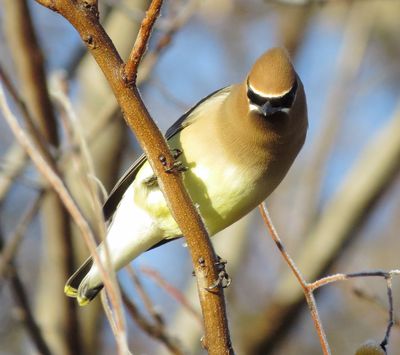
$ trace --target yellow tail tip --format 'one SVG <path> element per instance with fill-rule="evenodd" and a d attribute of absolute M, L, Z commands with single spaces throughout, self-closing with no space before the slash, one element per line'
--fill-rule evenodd
<path fill-rule="evenodd" d="M 77 289 L 67 284 L 68 285 L 65 285 L 64 289 L 64 293 L 69 297 L 71 297 L 76 298 L 77 296 Z"/>
<path fill-rule="evenodd" d="M 87 306 L 85 305 L 89 304 L 90 301 L 91 300 L 85 297 L 83 297 L 77 296 L 77 301 L 80 307 L 81 306 Z"/>
<path fill-rule="evenodd" d="M 65 285 L 64 289 L 64 293 L 69 297 L 76 298 L 79 305 L 80 306 L 85 306 L 91 301 L 88 298 L 79 296 L 78 293 L 77 289 L 69 285 Z"/>

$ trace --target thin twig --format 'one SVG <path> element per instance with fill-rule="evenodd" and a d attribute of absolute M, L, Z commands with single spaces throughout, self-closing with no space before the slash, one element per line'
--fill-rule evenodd
<path fill-rule="evenodd" d="M 138 74 L 137 83 L 139 85 L 150 76 L 150 74 L 162 52 L 167 48 L 172 41 L 176 33 L 192 18 L 195 13 L 197 9 L 199 4 L 199 0 L 190 0 L 180 7 L 180 11 L 167 21 L 168 24 L 165 31 L 152 50 L 148 51 L 142 61 L 140 67 Z"/>
<path fill-rule="evenodd" d="M 107 271 L 113 273 L 110 254 L 107 241 L 105 237 L 106 235 L 105 225 L 102 210 L 102 205 L 100 202 L 97 182 L 89 177 L 95 176 L 95 171 L 87 143 L 83 136 L 79 121 L 71 102 L 67 96 L 65 90 L 66 83 L 54 77 L 52 88 L 53 88 L 52 95 L 60 106 L 64 114 L 63 116 L 67 134 L 70 139 L 78 142 L 78 151 L 74 160 L 78 173 L 81 178 L 81 184 L 88 193 L 90 200 L 92 209 L 92 213 L 98 223 L 97 231 L 104 243 L 105 259 L 104 265 Z M 104 308 L 116 339 L 122 338 L 126 338 L 125 331 L 126 327 L 120 304 L 117 309 L 113 312 L 106 301 L 107 297 L 105 295 L 102 299 Z M 121 340 L 119 343 L 121 353 L 125 353 L 129 352 L 126 342 Z M 114 314 L 117 313 L 116 321 L 114 321 Z"/>
<path fill-rule="evenodd" d="M 91 228 L 65 186 L 62 180 L 41 155 L 31 140 L 23 130 L 19 124 L 16 118 L 12 113 L 7 103 L 2 86 L 0 84 L 0 106 L 3 112 L 5 118 L 17 140 L 26 151 L 39 171 L 48 181 L 59 196 L 66 208 L 74 220 L 80 230 L 85 241 L 101 274 L 105 287 L 110 296 L 111 302 L 115 310 L 120 309 L 118 299 L 118 292 L 110 276 L 106 271 L 100 260 L 96 247 L 94 235 Z M 124 322 L 120 318 L 119 312 L 117 312 L 117 323 L 122 331 Z"/>
<path fill-rule="evenodd" d="M 23 172 L 26 165 L 27 160 L 27 156 L 24 150 L 17 143 L 13 143 L 13 144 L 4 155 L 1 162 L 0 175 L 0 203 L 2 202 L 13 185 L 18 176 Z"/>
<path fill-rule="evenodd" d="M 367 301 L 377 306 L 382 310 L 386 312 L 387 311 L 387 307 L 382 300 L 382 299 L 375 294 L 368 293 L 363 289 L 359 287 L 354 287 L 352 291 L 356 297 L 357 297 L 364 301 Z M 395 325 L 398 326 L 400 325 L 396 320 Z"/>
<path fill-rule="evenodd" d="M 323 328 L 318 312 L 317 304 L 314 297 L 312 288 L 310 288 L 308 283 L 303 277 L 292 259 L 286 250 L 274 226 L 270 217 L 267 209 L 264 203 L 258 206 L 262 217 L 268 229 L 273 240 L 277 246 L 282 255 L 284 259 L 287 263 L 297 279 L 303 290 L 310 312 L 313 322 L 319 338 L 321 347 L 324 355 L 330 355 L 331 353 L 324 329 Z"/>
<path fill-rule="evenodd" d="M 8 270 L 8 266 L 13 259 L 16 252 L 25 233 L 27 228 L 34 217 L 37 213 L 40 207 L 42 200 L 43 196 L 43 192 L 40 192 L 35 198 L 33 202 L 27 209 L 17 223 L 17 226 L 10 237 L 6 238 L 7 242 L 4 246 L 1 251 L 0 258 L 0 280 L 4 275 L 7 270 Z"/>
<path fill-rule="evenodd" d="M 389 308 L 389 316 L 388 323 L 384 338 L 380 344 L 382 348 L 386 350 L 386 347 L 388 343 L 390 335 L 391 330 L 394 324 L 394 310 L 393 303 L 392 282 L 392 274 L 391 274 L 386 278 L 387 286 L 387 292 Z"/>
<path fill-rule="evenodd" d="M 388 308 L 388 314 L 389 314 L 387 327 L 384 338 L 380 344 L 380 346 L 385 350 L 389 340 L 390 334 L 392 328 L 395 323 L 394 314 L 393 300 L 392 287 L 392 281 L 393 275 L 400 275 L 399 270 L 392 270 L 388 272 L 379 270 L 377 271 L 373 271 L 361 272 L 345 274 L 341 273 L 322 278 L 310 284 L 309 285 L 310 290 L 313 291 L 320 287 L 334 282 L 348 280 L 352 278 L 367 277 L 381 277 L 385 279 L 387 284 Z"/>
<path fill-rule="evenodd" d="M 12 82 L 0 64 L 0 79 L 10 95 L 14 101 L 17 105 L 22 114 L 22 117 L 31 136 L 34 141 L 35 145 L 37 145 L 45 156 L 48 161 L 53 160 L 47 146 L 44 144 L 45 140 L 43 136 L 38 129 L 30 112 L 29 112 L 25 103 L 21 98 L 17 91 Z"/>
<path fill-rule="evenodd" d="M 148 276 L 152 279 L 174 299 L 185 309 L 194 316 L 195 320 L 199 322 L 202 327 L 202 323 L 201 316 L 192 306 L 188 301 L 183 293 L 178 289 L 165 280 L 160 274 L 160 273 L 153 269 L 148 267 L 141 267 L 139 270 Z"/>
<path fill-rule="evenodd" d="M 37 323 L 34 317 L 33 313 L 29 304 L 29 293 L 25 289 L 21 280 L 15 268 L 11 271 L 13 275 L 11 277 L 12 290 L 14 294 L 16 301 L 18 305 L 22 311 L 22 318 L 25 324 L 29 334 L 38 351 L 42 355 L 51 355 L 52 353 L 49 348 L 43 336 L 42 332 Z"/>
<path fill-rule="evenodd" d="M 134 302 L 129 298 L 125 291 L 121 289 L 122 299 L 128 312 L 131 317 L 142 330 L 147 334 L 153 338 L 157 339 L 169 349 L 172 354 L 179 355 L 183 355 L 184 353 L 180 347 L 179 342 L 174 338 L 167 334 L 166 328 L 160 323 L 152 324 L 139 312 L 138 308 Z"/>
<path fill-rule="evenodd" d="M 143 56 L 147 48 L 152 29 L 159 15 L 161 8 L 163 0 L 152 0 L 149 8 L 141 24 L 141 26 L 128 60 L 125 65 L 124 72 L 127 83 L 136 83 L 137 73 L 138 67 Z"/>
<path fill-rule="evenodd" d="M 286 251 L 282 242 L 273 224 L 268 211 L 265 205 L 261 204 L 259 207 L 260 212 L 264 222 L 269 230 L 271 238 L 272 238 L 282 255 L 284 259 L 287 263 L 298 281 L 303 289 L 303 290 L 307 291 L 307 283 L 301 274 L 300 270 L 299 270 L 290 256 Z"/>
<path fill-rule="evenodd" d="M 380 271 L 382 270 L 371 271 L 367 271 L 352 273 L 340 273 L 328 276 L 311 283 L 305 281 L 294 262 L 286 251 L 282 242 L 274 227 L 265 204 L 259 206 L 260 212 L 274 242 L 275 242 L 283 257 L 295 275 L 303 289 L 318 336 L 320 340 L 321 346 L 324 354 L 330 354 L 329 345 L 327 341 L 325 332 L 319 317 L 318 310 L 313 293 L 318 288 L 334 282 L 348 280 L 353 278 L 366 277 L 382 277 L 387 281 L 388 308 L 389 318 L 385 336 L 380 345 L 385 350 L 389 340 L 391 330 L 395 322 L 394 319 L 393 296 L 392 291 L 392 279 L 393 275 L 400 275 L 400 270 Z"/>
<path fill-rule="evenodd" d="M 83 130 L 79 120 L 71 102 L 66 92 L 67 82 L 59 76 L 52 76 L 51 94 L 53 98 L 58 104 L 60 108 L 62 121 L 64 125 L 65 132 L 71 146 L 76 142 L 75 149 L 72 150 L 72 160 L 81 179 L 80 183 L 88 194 L 90 198 L 90 205 L 92 208 L 92 212 L 99 224 L 98 229 L 103 237 L 106 234 L 102 211 L 102 204 L 98 197 L 100 192 L 106 196 L 105 188 L 95 176 L 95 170 L 94 165 L 87 142 L 83 134 Z"/>
<path fill-rule="evenodd" d="M 17 271 L 13 266 L 12 261 L 9 263 L 10 267 L 9 272 L 11 287 L 16 302 L 22 314 L 21 318 L 31 339 L 33 343 L 36 347 L 38 352 L 43 355 L 51 355 L 51 352 L 35 319 L 29 303 L 29 299 L 26 291 Z M 2 250 L 4 242 L 2 234 L 0 229 L 0 250 Z"/>
<path fill-rule="evenodd" d="M 347 273 L 349 274 L 344 273 L 340 273 L 321 278 L 309 284 L 308 283 L 309 288 L 313 291 L 322 286 L 324 286 L 330 283 L 334 282 L 347 280 L 351 278 L 368 277 L 380 277 L 387 278 L 391 275 L 390 274 L 389 272 L 381 271 L 365 271 L 367 272 Z"/>
<path fill-rule="evenodd" d="M 111 307 L 108 299 L 106 293 L 102 292 L 100 294 L 102 306 L 103 306 L 104 312 L 109 322 L 110 326 L 110 327 L 115 338 L 116 339 L 118 339 L 119 335 L 119 331 L 115 321 Z M 123 349 L 119 348 L 119 353 L 126 355 L 131 354 L 127 346 Z"/>
<path fill-rule="evenodd" d="M 164 317 L 162 315 L 159 311 L 157 311 L 151 299 L 148 294 L 145 290 L 143 285 L 139 277 L 131 264 L 128 264 L 126 268 L 127 271 L 135 286 L 140 298 L 141 298 L 149 314 L 150 314 L 154 321 L 160 325 L 164 325 L 165 323 Z"/>

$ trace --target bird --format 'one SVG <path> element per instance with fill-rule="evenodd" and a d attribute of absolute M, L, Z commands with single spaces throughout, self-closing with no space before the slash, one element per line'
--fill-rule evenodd
<path fill-rule="evenodd" d="M 276 47 L 268 50 L 257 59 L 243 81 L 221 89 L 210 94 L 185 113 L 167 130 L 165 137 L 172 152 L 178 157 L 184 184 L 193 202 L 198 210 L 211 237 L 243 217 L 265 200 L 282 181 L 305 142 L 308 125 L 307 104 L 303 85 L 293 66 L 289 55 L 284 47 Z M 182 233 L 170 212 L 147 158 L 142 154 L 116 184 L 103 206 L 104 219 L 109 222 L 106 238 L 112 267 L 117 271 L 144 252 L 181 237 Z M 67 281 L 64 291 L 66 295 L 77 299 L 79 305 L 85 305 L 95 298 L 103 286 L 99 270 L 90 256 Z M 98 248 L 100 259 L 105 262 L 105 250 L 103 242 Z"/>

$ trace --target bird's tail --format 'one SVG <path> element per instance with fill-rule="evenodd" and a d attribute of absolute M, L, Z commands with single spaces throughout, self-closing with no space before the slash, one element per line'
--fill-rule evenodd
<path fill-rule="evenodd" d="M 86 282 L 84 282 L 85 278 L 88 274 L 93 264 L 92 257 L 89 257 L 81 266 L 68 280 L 65 285 L 64 289 L 64 293 L 69 297 L 77 298 L 78 304 L 81 306 L 87 305 L 91 300 L 93 300 L 103 287 L 103 284 L 100 284 L 95 287 L 89 289 Z"/>

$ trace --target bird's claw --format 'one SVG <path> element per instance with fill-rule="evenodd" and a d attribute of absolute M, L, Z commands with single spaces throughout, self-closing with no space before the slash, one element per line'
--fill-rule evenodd
<path fill-rule="evenodd" d="M 184 172 L 188 170 L 189 169 L 185 166 L 183 164 L 181 161 L 175 161 L 170 167 L 166 168 L 165 167 L 165 172 L 167 173 Z"/>
<path fill-rule="evenodd" d="M 172 149 L 171 152 L 174 159 L 177 159 L 182 153 L 183 152 L 179 149 Z"/>
<path fill-rule="evenodd" d="M 153 186 L 157 184 L 157 179 L 156 175 L 151 175 L 151 176 L 145 179 L 144 179 L 143 183 L 147 186 L 149 187 Z"/>
<path fill-rule="evenodd" d="M 226 288 L 230 286 L 232 280 L 228 274 L 225 269 L 225 265 L 227 264 L 227 261 L 223 259 L 218 256 L 218 260 L 216 263 L 217 268 L 219 272 L 218 271 L 218 276 L 217 278 L 212 285 L 206 288 L 206 290 L 211 291 L 220 286 L 223 288 Z"/>
<path fill-rule="evenodd" d="M 188 170 L 188 168 L 184 166 L 182 162 L 180 161 L 175 161 L 171 164 L 169 163 L 164 155 L 159 155 L 159 159 L 164 167 L 164 169 L 166 173 L 170 173 L 183 172 Z M 182 151 L 178 149 L 172 149 L 171 152 L 174 159 L 177 159 L 182 153 Z"/>
<path fill-rule="evenodd" d="M 165 172 L 168 173 L 183 172 L 188 170 L 189 169 L 181 164 L 183 163 L 179 161 L 175 161 L 172 165 L 173 166 L 166 167 L 170 164 L 167 163 L 167 159 L 163 155 L 159 155 L 159 159 L 164 167 Z M 157 184 L 157 175 L 153 175 L 143 180 L 145 185 L 149 187 L 153 186 Z M 182 153 L 183 152 L 179 149 L 171 149 L 171 153 L 174 159 L 177 159 Z"/>

